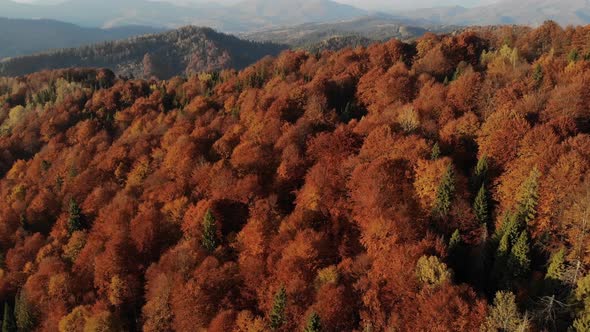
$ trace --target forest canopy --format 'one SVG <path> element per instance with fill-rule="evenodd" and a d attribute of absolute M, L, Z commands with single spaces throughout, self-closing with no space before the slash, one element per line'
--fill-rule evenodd
<path fill-rule="evenodd" d="M 122 80 L 107 70 L 73 69 L 38 72 L 24 77 L 0 79 L 0 303 L 3 331 L 498 331 L 587 331 L 590 326 L 590 169 L 590 27 L 562 27 L 548 21 L 537 29 L 514 27 L 479 28 L 449 35 L 428 35 L 410 44 L 396 40 L 333 52 L 286 51 L 274 58 L 267 57 L 239 72 L 226 69 L 162 81 Z"/>

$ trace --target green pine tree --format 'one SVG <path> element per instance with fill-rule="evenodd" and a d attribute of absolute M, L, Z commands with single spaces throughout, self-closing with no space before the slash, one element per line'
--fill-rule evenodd
<path fill-rule="evenodd" d="M 536 167 L 530 173 L 529 177 L 525 181 L 521 187 L 520 198 L 518 205 L 518 216 L 524 223 L 528 225 L 535 219 L 536 215 L 539 196 L 539 186 L 538 181 L 540 177 L 540 173 Z"/>
<path fill-rule="evenodd" d="M 483 224 L 488 222 L 489 214 L 489 208 L 488 204 L 489 204 L 487 192 L 484 184 L 482 184 L 474 201 L 473 209 L 475 214 L 478 221 Z"/>
<path fill-rule="evenodd" d="M 508 268 L 511 275 L 513 279 L 519 279 L 523 278 L 527 276 L 530 270 L 530 253 L 529 240 L 526 231 L 522 231 L 517 241 L 512 248 L 507 262 Z"/>
<path fill-rule="evenodd" d="M 562 280 L 564 279 L 565 271 L 565 251 L 563 248 L 552 254 L 550 258 L 549 263 L 545 277 L 545 283 L 544 288 L 547 293 L 555 293 L 562 284 Z"/>
<path fill-rule="evenodd" d="M 437 143 L 435 143 L 432 148 L 431 153 L 431 158 L 432 160 L 436 160 L 440 158 L 441 154 L 441 150 L 439 144 Z"/>
<path fill-rule="evenodd" d="M 70 199 L 68 212 L 69 214 L 68 221 L 67 225 L 70 236 L 73 232 L 84 229 L 82 212 L 79 206 L 76 201 L 72 198 Z"/>
<path fill-rule="evenodd" d="M 322 330 L 321 321 L 319 315 L 315 312 L 314 312 L 308 317 L 306 326 L 304 330 L 304 332 L 321 332 Z"/>
<path fill-rule="evenodd" d="M 455 192 L 455 182 L 454 173 L 452 165 L 449 165 L 446 170 L 442 178 L 438 188 L 437 193 L 436 199 L 433 211 L 436 216 L 442 217 L 446 217 L 450 211 Z"/>
<path fill-rule="evenodd" d="M 214 252 L 217 246 L 216 223 L 215 218 L 209 209 L 205 215 L 203 221 L 203 233 L 201 242 L 204 249 L 210 252 Z"/>
<path fill-rule="evenodd" d="M 17 327 L 14 318 L 10 305 L 6 302 L 4 305 L 4 310 L 2 322 L 2 332 L 15 332 L 17 331 Z"/>
<path fill-rule="evenodd" d="M 472 190 L 474 191 L 479 189 L 483 185 L 487 182 L 488 172 L 489 168 L 488 163 L 488 159 L 486 155 L 484 155 L 478 159 L 471 181 Z"/>
<path fill-rule="evenodd" d="M 461 246 L 462 242 L 462 241 L 459 230 L 458 229 L 454 231 L 450 238 L 448 248 L 449 248 L 449 252 L 452 252 L 456 250 Z"/>
<path fill-rule="evenodd" d="M 17 328 L 18 326 L 18 331 L 28 332 L 34 330 L 36 323 L 35 318 L 33 314 L 32 308 L 24 292 L 20 291 L 17 295 L 15 301 L 15 307 L 14 312 Z"/>
<path fill-rule="evenodd" d="M 276 330 L 280 328 L 284 323 L 286 319 L 285 315 L 285 311 L 287 302 L 287 296 L 286 289 L 282 286 L 279 290 L 275 295 L 274 299 L 273 306 L 269 315 L 269 321 L 271 330 Z"/>

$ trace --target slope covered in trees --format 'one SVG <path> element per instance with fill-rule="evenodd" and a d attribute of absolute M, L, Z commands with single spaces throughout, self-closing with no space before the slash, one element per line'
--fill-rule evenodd
<path fill-rule="evenodd" d="M 190 75 L 203 71 L 213 71 L 228 68 L 242 69 L 265 56 L 278 54 L 285 47 L 275 44 L 244 41 L 230 35 L 218 33 L 211 29 L 190 26 L 159 34 L 146 35 L 117 41 L 106 42 L 78 48 L 64 49 L 27 56 L 11 58 L 0 61 L 0 76 L 14 76 L 23 75 L 42 70 L 78 67 L 104 67 L 112 69 L 117 75 L 139 78 L 155 78 L 165 79 L 178 75 Z"/>
<path fill-rule="evenodd" d="M 240 72 L 224 71 L 162 81 L 118 80 L 111 71 L 78 69 L 42 72 L 20 78 L 2 78 L 0 84 L 0 296 L 5 329 L 29 331 L 463 331 L 587 331 L 590 323 L 589 229 L 590 203 L 590 101 L 587 86 L 590 75 L 588 27 L 563 29 L 550 22 L 534 30 L 523 28 L 480 29 L 449 36 L 428 35 L 411 44 L 395 41 L 317 55 L 289 50 L 274 58 L 266 58 Z"/>

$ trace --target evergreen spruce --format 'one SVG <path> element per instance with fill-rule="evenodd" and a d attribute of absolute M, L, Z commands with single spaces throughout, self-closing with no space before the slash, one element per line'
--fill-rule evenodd
<path fill-rule="evenodd" d="M 14 318 L 11 307 L 10 307 L 9 303 L 5 302 L 4 306 L 4 310 L 2 322 L 2 332 L 15 332 L 17 331 L 17 327 Z"/>
<path fill-rule="evenodd" d="M 431 153 L 431 158 L 432 160 L 436 160 L 440 158 L 441 154 L 441 152 L 440 147 L 438 143 L 435 143 L 432 148 Z"/>
<path fill-rule="evenodd" d="M 82 212 L 79 206 L 76 201 L 72 198 L 70 200 L 68 212 L 69 214 L 67 226 L 68 226 L 68 231 L 70 235 L 76 231 L 84 229 Z"/>
<path fill-rule="evenodd" d="M 273 306 L 269 315 L 270 327 L 272 330 L 276 330 L 280 328 L 284 323 L 286 319 L 285 317 L 285 313 L 287 298 L 286 289 L 282 286 L 275 295 L 274 299 Z"/>
<path fill-rule="evenodd" d="M 545 283 L 544 288 L 547 293 L 555 293 L 561 285 L 565 275 L 565 250 L 561 249 L 551 255 L 549 263 L 545 277 Z"/>
<path fill-rule="evenodd" d="M 471 182 L 472 190 L 474 191 L 480 189 L 482 185 L 484 185 L 487 181 L 489 167 L 488 164 L 488 160 L 486 155 L 483 155 L 477 162 Z"/>
<path fill-rule="evenodd" d="M 319 315 L 315 312 L 313 312 L 308 318 L 306 326 L 304 330 L 304 332 L 318 332 L 322 331 L 321 322 Z"/>
<path fill-rule="evenodd" d="M 475 199 L 473 208 L 477 219 L 481 224 L 488 222 L 489 214 L 488 198 L 487 193 L 485 186 L 482 184 Z"/>
<path fill-rule="evenodd" d="M 459 230 L 458 229 L 454 231 L 449 241 L 449 246 L 448 244 L 449 252 L 451 252 L 451 253 L 456 250 L 461 246 L 462 242 Z"/>
<path fill-rule="evenodd" d="M 449 165 L 446 170 L 442 178 L 438 188 L 437 193 L 436 199 L 433 211 L 437 216 L 442 217 L 446 217 L 450 211 L 452 202 L 454 197 L 455 189 L 455 180 L 452 165 Z"/>
<path fill-rule="evenodd" d="M 203 226 L 202 245 L 204 249 L 211 253 L 215 250 L 217 246 L 216 227 L 216 221 L 210 210 L 208 210 L 205 215 L 203 221 Z"/>
<path fill-rule="evenodd" d="M 531 223 L 534 219 L 536 217 L 539 194 L 538 195 L 539 187 L 538 180 L 540 176 L 540 172 L 535 168 L 534 168 L 527 179 L 523 184 L 521 188 L 520 199 L 518 206 L 518 214 L 520 219 L 527 225 Z"/>
<path fill-rule="evenodd" d="M 15 307 L 14 312 L 17 328 L 18 326 L 18 331 L 28 332 L 34 330 L 35 324 L 36 326 L 35 318 L 33 314 L 31 306 L 24 292 L 20 291 L 17 295 L 15 301 Z"/>
<path fill-rule="evenodd" d="M 507 263 L 509 271 L 513 279 L 519 279 L 523 278 L 527 276 L 530 270 L 530 255 L 529 240 L 526 231 L 522 231 L 517 241 L 512 248 Z"/>

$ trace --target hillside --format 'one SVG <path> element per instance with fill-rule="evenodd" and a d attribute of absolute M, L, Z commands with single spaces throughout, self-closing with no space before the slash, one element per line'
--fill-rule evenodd
<path fill-rule="evenodd" d="M 83 28 L 72 24 L 50 20 L 35 20 L 0 18 L 0 46 L 0 58 L 31 54 L 51 49 L 68 48 L 111 40 L 124 39 L 129 37 L 159 32 L 162 30 L 154 28 L 141 26 L 131 26 L 108 29 L 88 28 Z"/>
<path fill-rule="evenodd" d="M 107 42 L 83 47 L 58 50 L 34 55 L 11 58 L 0 61 L 0 76 L 18 76 L 42 70 L 75 67 L 91 67 L 110 68 L 118 75 L 129 77 L 146 78 L 154 77 L 167 78 L 177 75 L 188 75 L 202 71 L 212 71 L 228 68 L 242 68 L 268 55 L 276 54 L 284 48 L 275 44 L 250 42 L 228 35 L 218 33 L 209 28 L 185 27 L 180 29 L 159 34 L 145 35 L 124 40 Z"/>
<path fill-rule="evenodd" d="M 287 50 L 275 58 L 266 58 L 238 72 L 231 70 L 163 81 L 121 80 L 108 70 L 75 69 L 41 72 L 18 78 L 0 78 L 0 307 L 3 331 L 233 331 L 438 331 L 442 332 L 503 331 L 586 331 L 590 323 L 590 234 L 588 230 L 590 207 L 590 26 L 564 29 L 551 22 L 538 28 L 494 27 L 438 36 L 429 33 L 412 44 L 394 40 L 361 48 L 318 54 Z M 197 30 L 211 38 L 211 30 Z"/>

